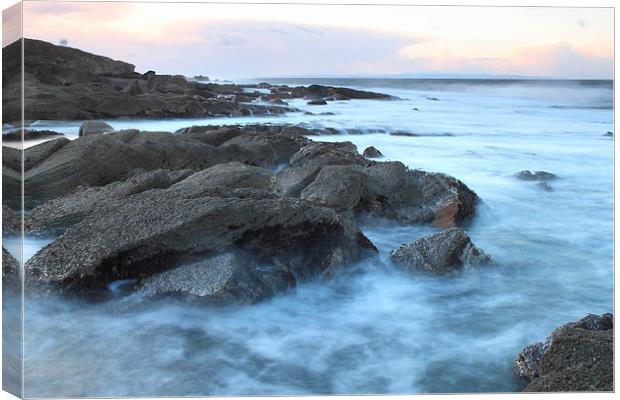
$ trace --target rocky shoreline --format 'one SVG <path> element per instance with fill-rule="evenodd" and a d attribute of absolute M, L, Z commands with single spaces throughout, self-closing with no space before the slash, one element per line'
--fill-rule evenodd
<path fill-rule="evenodd" d="M 25 121 L 44 120 L 83 120 L 109 118 L 183 118 L 237 116 L 276 114 L 299 111 L 285 103 L 290 99 L 304 99 L 313 104 L 325 104 L 329 101 L 343 101 L 356 99 L 394 100 L 394 97 L 384 94 L 344 88 L 315 85 L 290 87 L 285 85 L 258 84 L 250 85 L 207 83 L 197 80 L 189 80 L 181 75 L 159 75 L 152 71 L 139 74 L 131 64 L 84 52 L 73 48 L 57 46 L 40 40 L 24 39 L 24 117 Z M 3 123 L 14 123 L 21 118 L 21 61 L 22 41 L 3 47 Z"/>
<path fill-rule="evenodd" d="M 402 245 L 390 253 L 394 266 L 412 274 L 430 274 L 445 279 L 466 269 L 494 265 L 491 256 L 476 246 L 464 230 L 475 217 L 482 199 L 463 182 L 446 174 L 412 169 L 397 161 L 377 161 L 383 153 L 372 146 L 360 152 L 352 142 L 322 142 L 316 139 L 333 131 L 285 124 L 230 126 L 189 126 L 174 132 L 149 132 L 132 129 L 118 131 L 96 119 L 124 117 L 137 118 L 210 117 L 298 112 L 285 101 L 302 98 L 312 105 L 359 99 L 394 100 L 390 95 L 329 86 L 242 85 L 206 83 L 179 76 L 136 73 L 133 65 L 26 38 L 25 51 L 32 52 L 25 66 L 27 120 L 48 119 L 86 120 L 77 139 L 56 138 L 20 151 L 3 145 L 3 235 L 20 234 L 21 174 L 23 161 L 25 235 L 56 238 L 24 264 L 24 285 L 35 292 L 102 302 L 111 297 L 111 284 L 126 280 L 124 296 L 140 298 L 174 297 L 211 306 L 257 303 L 293 289 L 300 282 L 325 278 L 362 260 L 375 258 L 379 251 L 359 226 L 387 220 L 400 225 L 431 225 L 439 232 Z M 526 391 L 612 390 L 613 316 L 590 316 L 557 329 L 548 340 L 525 348 L 515 363 L 515 373 L 527 381 Z M 15 80 L 15 64 L 4 64 L 4 123 L 17 120 L 19 95 Z M 19 286 L 18 263 L 3 246 L 3 283 L 7 288 Z M 521 171 L 516 178 L 542 183 L 559 177 L 543 171 Z M 19 43 L 3 48 L 5 58 L 20 49 Z"/>

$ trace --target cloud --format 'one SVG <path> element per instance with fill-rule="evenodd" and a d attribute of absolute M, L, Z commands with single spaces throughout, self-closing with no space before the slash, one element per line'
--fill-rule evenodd
<path fill-rule="evenodd" d="M 16 41 L 22 37 L 22 29 L 21 25 L 22 19 L 22 12 L 21 3 L 18 3 L 2 11 L 2 46 L 4 47 Z"/>
<path fill-rule="evenodd" d="M 88 3 L 24 2 L 26 36 L 57 43 L 60 38 L 66 38 L 71 46 L 135 64 L 140 72 L 153 69 L 161 73 L 199 74 L 228 78 L 285 75 L 324 75 L 395 74 L 411 72 L 473 74 L 506 74 L 610 78 L 613 73 L 612 52 L 605 46 L 606 37 L 580 30 L 596 24 L 592 18 L 571 17 L 565 26 L 578 32 L 580 41 L 514 48 L 519 43 L 540 43 L 548 36 L 494 38 L 490 44 L 485 39 L 493 34 L 482 27 L 462 26 L 480 36 L 480 41 L 459 37 L 459 26 L 448 25 L 444 22 L 438 26 L 425 19 L 419 26 L 425 34 L 414 31 L 381 31 L 371 23 L 363 24 L 358 28 L 289 22 L 276 22 L 268 16 L 263 19 L 217 19 L 201 13 L 179 12 L 174 19 L 168 16 L 172 9 L 139 7 L 130 3 Z"/>
<path fill-rule="evenodd" d="M 519 70 L 529 74 L 550 76 L 584 78 L 592 77 L 610 79 L 613 75 L 613 58 L 600 56 L 588 53 L 588 51 L 583 49 L 578 49 L 566 43 L 556 43 L 548 45 L 526 48 L 516 51 L 507 62 L 512 70 Z"/>

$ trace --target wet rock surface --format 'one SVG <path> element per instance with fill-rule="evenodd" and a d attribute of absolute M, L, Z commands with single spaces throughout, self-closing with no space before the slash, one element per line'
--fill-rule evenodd
<path fill-rule="evenodd" d="M 114 280 L 130 278 L 141 279 L 167 270 L 187 256 L 199 257 L 218 250 L 243 249 L 255 259 L 284 269 L 299 279 L 311 278 L 333 268 L 339 268 L 359 259 L 367 252 L 375 252 L 374 247 L 358 228 L 341 218 L 331 209 L 315 206 L 302 200 L 287 198 L 275 198 L 260 190 L 232 192 L 228 197 L 202 197 L 188 198 L 172 189 L 153 189 L 133 196 L 125 197 L 111 207 L 90 214 L 80 222 L 72 226 L 60 237 L 44 248 L 26 263 L 26 283 L 30 285 L 54 286 L 55 290 L 77 292 L 87 289 L 104 289 L 106 284 Z"/>
<path fill-rule="evenodd" d="M 544 171 L 535 171 L 533 172 L 529 170 L 523 170 L 514 175 L 519 179 L 529 181 L 547 181 L 551 180 L 558 179 L 558 175 Z"/>
<path fill-rule="evenodd" d="M 26 186 L 29 194 L 25 224 L 27 233 L 42 235 L 62 235 L 28 261 L 26 268 L 27 284 L 62 292 L 81 293 L 107 290 L 108 283 L 121 279 L 145 279 L 181 266 L 202 261 L 214 253 L 244 251 L 253 265 L 267 265 L 290 274 L 295 280 L 311 278 L 347 265 L 377 250 L 353 222 L 359 218 L 387 218 L 403 223 L 430 223 L 439 226 L 457 226 L 465 223 L 473 216 L 478 198 L 463 183 L 446 175 L 408 169 L 402 163 L 372 161 L 359 154 L 351 142 L 331 143 L 312 141 L 305 137 L 303 128 L 267 126 L 229 127 L 214 126 L 185 128 L 176 134 L 130 130 L 81 137 L 72 141 L 60 139 L 27 148 Z M 195 267 L 191 273 L 177 271 L 173 276 L 197 273 Z M 5 163 L 12 165 L 10 156 Z"/>
<path fill-rule="evenodd" d="M 286 104 L 295 98 L 317 105 L 361 99 L 396 100 L 385 94 L 330 86 L 242 85 L 189 80 L 179 75 L 159 75 L 153 71 L 138 73 L 133 65 L 36 40 L 24 40 L 24 74 L 26 119 L 83 120 L 77 140 L 58 138 L 27 148 L 23 153 L 25 227 L 27 234 L 60 236 L 27 261 L 25 272 L 26 284 L 47 291 L 88 295 L 109 290 L 110 283 L 125 279 L 138 280 L 135 289 L 145 296 L 179 295 L 211 303 L 256 302 L 292 287 L 296 281 L 329 274 L 377 251 L 356 225 L 357 220 L 388 219 L 405 224 L 429 223 L 443 228 L 466 224 L 474 214 L 479 197 L 461 182 L 446 175 L 409 169 L 399 162 L 379 163 L 368 159 L 382 154 L 372 146 L 361 155 L 351 142 L 331 143 L 312 141 L 309 137 L 342 133 L 336 129 L 286 124 L 261 124 L 186 127 L 175 132 L 147 132 L 131 129 L 116 131 L 103 120 L 120 117 L 165 118 L 255 115 L 296 111 Z M 3 147 L 4 204 L 15 209 L 21 205 L 22 152 Z M 3 65 L 5 121 L 14 121 L 17 111 L 19 64 L 9 62 Z M 16 232 L 10 208 L 6 208 L 6 232 Z M 4 55 L 18 54 L 19 44 L 3 48 Z"/>
<path fill-rule="evenodd" d="M 408 271 L 429 273 L 436 275 L 450 275 L 467 266 L 486 265 L 491 264 L 491 257 L 474 245 L 465 231 L 458 228 L 452 228 L 417 240 L 410 243 L 401 245 L 398 249 L 391 252 L 391 258 L 395 264 Z"/>
<path fill-rule="evenodd" d="M 138 294 L 147 297 L 175 296 L 197 301 L 212 305 L 223 305 L 241 303 L 250 304 L 265 300 L 279 293 L 284 293 L 295 286 L 295 277 L 284 270 L 275 267 L 258 265 L 252 258 L 237 252 L 213 256 L 197 262 L 181 266 L 169 271 L 149 277 L 139 283 Z"/>
<path fill-rule="evenodd" d="M 516 375 L 525 381 L 527 385 L 523 390 L 529 392 L 613 391 L 613 314 L 594 315 L 590 314 L 576 322 L 570 322 L 554 330 L 546 340 L 525 347 L 519 354 L 514 363 L 514 370 Z"/>

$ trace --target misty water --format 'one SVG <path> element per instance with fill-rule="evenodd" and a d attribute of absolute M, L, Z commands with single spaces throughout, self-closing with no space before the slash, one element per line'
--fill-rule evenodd
<path fill-rule="evenodd" d="M 140 301 L 120 296 L 101 304 L 87 304 L 65 299 L 39 299 L 36 294 L 26 292 L 25 347 L 26 397 L 333 394 L 355 394 L 516 391 L 521 385 L 512 375 L 512 362 L 524 345 L 544 339 L 553 328 L 588 314 L 613 311 L 613 139 L 604 134 L 613 130 L 612 82 L 428 82 L 357 80 L 330 83 L 389 93 L 404 99 L 399 101 L 356 100 L 312 107 L 297 99 L 290 105 L 316 113 L 332 112 L 336 115 L 302 115 L 157 121 L 107 121 L 116 128 L 170 131 L 191 125 L 243 123 L 301 123 L 313 127 L 330 127 L 364 134 L 344 134 L 311 138 L 326 141 L 353 141 L 360 151 L 373 144 L 389 160 L 398 160 L 413 168 L 447 173 L 462 180 L 484 200 L 474 221 L 467 229 L 474 243 L 492 255 L 493 266 L 468 269 L 456 277 L 440 278 L 400 272 L 389 262 L 389 252 L 400 245 L 436 231 L 428 226 L 403 226 L 385 222 L 361 228 L 379 249 L 379 256 L 354 265 L 329 279 L 302 283 L 293 291 L 257 305 L 212 308 L 173 301 Z M 513 175 L 523 169 L 549 171 L 561 177 L 550 182 L 553 191 L 544 191 L 533 182 L 518 180 Z M 42 129 L 52 126 L 75 138 L 80 123 L 40 123 Z M 24 256 L 33 255 L 47 240 L 26 238 Z M 390 136 L 395 131 L 417 133 L 416 137 Z"/>

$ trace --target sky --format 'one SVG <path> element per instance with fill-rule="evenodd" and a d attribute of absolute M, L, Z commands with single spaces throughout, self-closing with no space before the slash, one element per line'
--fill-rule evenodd
<path fill-rule="evenodd" d="M 287 5 L 235 4 L 24 2 L 24 36 L 58 43 L 63 38 L 72 47 L 132 63 L 141 73 L 148 70 L 192 76 L 200 74 L 215 78 L 231 79 L 279 76 L 328 76 L 413 74 L 435 76 L 513 75 L 560 78 L 607 79 L 613 77 L 613 10 L 609 8 L 484 7 Z"/>

